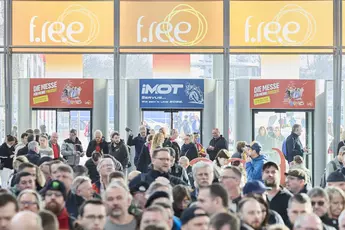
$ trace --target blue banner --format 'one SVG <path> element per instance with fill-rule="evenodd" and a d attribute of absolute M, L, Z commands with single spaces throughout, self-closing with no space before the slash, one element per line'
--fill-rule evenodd
<path fill-rule="evenodd" d="M 141 79 L 140 82 L 140 108 L 172 108 L 177 109 L 182 108 L 186 109 L 190 108 L 191 109 L 195 108 L 200 109 L 204 108 L 204 79 Z"/>

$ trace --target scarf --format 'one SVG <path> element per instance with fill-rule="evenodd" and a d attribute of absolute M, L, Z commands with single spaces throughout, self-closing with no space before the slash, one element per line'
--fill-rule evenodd
<path fill-rule="evenodd" d="M 57 218 L 59 223 L 59 230 L 68 230 L 69 228 L 69 216 L 66 208 L 65 207 Z"/>

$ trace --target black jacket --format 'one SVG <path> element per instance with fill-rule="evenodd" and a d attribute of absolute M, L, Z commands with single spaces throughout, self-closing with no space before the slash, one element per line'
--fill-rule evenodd
<path fill-rule="evenodd" d="M 277 224 L 284 225 L 284 220 L 282 218 L 276 211 L 269 209 L 268 211 L 269 217 L 268 221 L 268 225 L 272 225 Z"/>
<path fill-rule="evenodd" d="M 163 147 L 170 147 L 174 149 L 175 151 L 175 162 L 178 163 L 178 161 L 181 155 L 181 149 L 177 142 L 175 142 L 175 141 L 168 138 L 166 138 L 163 144 Z"/>
<path fill-rule="evenodd" d="M 33 151 L 29 151 L 27 155 L 26 154 L 26 158 L 30 161 L 29 162 L 38 166 L 39 164 L 40 158 L 41 160 L 40 154 Z"/>
<path fill-rule="evenodd" d="M 289 163 L 293 161 L 294 156 L 296 156 L 298 155 L 303 157 L 304 151 L 303 152 L 303 147 L 298 135 L 294 133 L 290 133 L 292 134 L 288 136 L 286 140 L 286 145 L 287 159 Z"/>
<path fill-rule="evenodd" d="M 188 175 L 187 174 L 182 167 L 183 166 L 181 166 L 176 163 L 174 163 L 170 170 L 170 172 L 169 172 L 171 176 L 174 176 L 182 180 L 186 183 L 188 184 L 189 182 L 189 178 L 187 178 Z"/>
<path fill-rule="evenodd" d="M 67 196 L 66 205 L 65 205 L 68 212 L 70 216 L 72 216 L 74 218 L 78 218 L 79 212 L 79 207 L 83 204 L 84 200 L 83 198 L 75 194 L 74 194 L 70 191 Z"/>
<path fill-rule="evenodd" d="M 127 142 L 127 145 L 131 146 L 135 146 L 135 153 L 134 162 L 135 166 L 137 166 L 139 157 L 142 149 L 144 145 L 146 142 L 146 137 L 143 137 L 139 135 L 137 137 L 133 138 L 133 135 L 129 135 Z"/>
<path fill-rule="evenodd" d="M 93 183 L 94 183 L 100 179 L 99 173 L 98 173 L 96 164 L 93 162 L 92 158 L 91 158 L 86 161 L 85 166 L 88 170 L 88 173 L 90 178 L 92 182 Z"/>
<path fill-rule="evenodd" d="M 285 221 L 289 219 L 287 213 L 288 204 L 289 200 L 293 195 L 286 189 L 285 188 L 281 188 L 281 189 L 271 200 L 271 201 L 268 200 L 269 205 L 270 209 L 276 211 L 282 218 Z M 285 224 L 287 224 L 286 222 Z"/>
<path fill-rule="evenodd" d="M 6 142 L 4 142 L 0 147 L 0 158 L 1 164 L 2 164 L 4 168 L 13 169 L 13 162 L 14 152 L 15 150 L 13 146 L 9 148 Z"/>
<path fill-rule="evenodd" d="M 218 153 L 221 149 L 228 149 L 228 146 L 227 142 L 223 136 L 221 135 L 220 137 L 216 139 L 214 138 L 211 139 L 209 143 L 209 146 L 213 146 L 214 148 L 214 150 L 207 150 L 207 152 L 209 155 L 210 160 L 214 161 L 215 158 Z"/>
<path fill-rule="evenodd" d="M 187 185 L 187 184 L 183 182 L 183 181 L 176 177 L 172 176 L 168 173 L 162 173 L 158 171 L 152 169 L 147 172 L 149 173 L 143 173 L 134 178 L 129 184 L 129 188 L 132 192 L 136 188 L 138 184 L 140 184 L 146 188 L 147 189 L 148 189 L 151 183 L 155 181 L 158 177 L 163 177 L 167 178 L 170 182 L 172 186 L 179 185 L 177 184 Z"/>
<path fill-rule="evenodd" d="M 109 144 L 109 154 L 113 156 L 114 158 L 120 162 L 123 168 L 124 169 L 125 169 L 129 162 L 129 153 L 127 145 L 125 144 L 123 140 L 120 140 L 119 144 L 116 144 L 116 146 L 112 143 Z"/>
<path fill-rule="evenodd" d="M 28 144 L 26 144 L 23 148 L 19 149 L 17 153 L 17 156 L 24 156 L 28 154 Z"/>
<path fill-rule="evenodd" d="M 86 153 L 87 157 L 91 157 L 93 152 L 96 150 L 96 146 L 98 145 L 96 141 L 97 140 L 91 140 L 89 143 Z M 108 144 L 105 140 L 103 136 L 101 143 L 99 143 L 100 148 L 102 153 L 104 154 L 108 154 L 109 153 Z"/>
<path fill-rule="evenodd" d="M 339 142 L 338 145 L 336 154 L 338 154 L 341 147 L 345 145 L 345 140 L 343 140 Z M 332 145 L 331 144 L 331 146 L 332 146 Z"/>
<path fill-rule="evenodd" d="M 138 159 L 137 166 L 137 170 L 143 173 L 147 173 L 148 171 L 148 167 L 151 163 L 151 158 L 149 149 L 147 144 L 145 144 L 142 149 Z"/>
<path fill-rule="evenodd" d="M 183 144 L 181 150 L 181 156 L 185 156 L 191 161 L 196 158 L 198 158 L 198 152 L 195 144 L 193 143 L 189 143 L 191 144 Z"/>

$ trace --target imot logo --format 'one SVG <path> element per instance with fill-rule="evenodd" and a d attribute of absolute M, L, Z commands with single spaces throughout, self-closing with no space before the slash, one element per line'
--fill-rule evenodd
<path fill-rule="evenodd" d="M 157 41 L 164 43 L 168 43 L 169 42 L 175 45 L 182 46 L 192 46 L 197 44 L 201 42 L 205 37 L 207 33 L 208 27 L 207 21 L 204 15 L 191 6 L 187 4 L 179 4 L 165 17 L 163 21 L 159 22 L 150 22 L 148 27 L 143 25 L 142 22 L 145 21 L 145 16 L 140 16 L 137 21 L 137 43 L 151 43 Z M 181 21 L 177 23 L 172 24 L 172 19 L 177 17 L 181 13 L 188 13 L 193 17 L 197 18 L 198 23 L 193 27 L 191 23 L 187 21 Z M 196 36 L 192 39 L 183 39 L 180 35 L 185 36 L 189 34 L 192 30 L 196 30 Z"/>
<path fill-rule="evenodd" d="M 314 37 L 316 33 L 316 23 L 315 18 L 311 14 L 301 7 L 297 5 L 293 4 L 289 4 L 282 8 L 278 14 L 270 21 L 262 21 L 253 25 L 250 23 L 255 19 L 253 15 L 246 18 L 245 25 L 245 43 L 257 43 L 266 42 L 288 46 L 298 46 L 306 44 L 310 42 Z M 287 21 L 286 18 L 291 18 L 291 21 Z"/>
<path fill-rule="evenodd" d="M 33 16 L 30 21 L 30 43 L 45 43 L 49 42 L 58 43 L 64 43 L 70 45 L 87 45 L 96 39 L 99 33 L 99 22 L 97 16 L 85 7 L 78 5 L 71 5 L 58 17 L 56 21 L 46 21 L 42 23 L 42 19 L 37 16 Z M 79 14 L 86 16 L 88 24 L 86 30 L 84 24 L 80 21 L 72 21 L 67 24 L 65 22 L 67 18 L 77 18 L 75 14 Z M 42 25 L 39 29 L 35 23 L 39 21 Z"/>
<path fill-rule="evenodd" d="M 145 94 L 177 94 L 179 89 L 183 89 L 184 88 L 183 84 L 157 84 L 152 87 L 148 84 L 143 84 L 142 88 L 142 92 L 143 96 Z"/>

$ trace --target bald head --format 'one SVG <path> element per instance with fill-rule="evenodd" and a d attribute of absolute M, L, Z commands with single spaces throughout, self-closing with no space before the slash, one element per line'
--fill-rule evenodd
<path fill-rule="evenodd" d="M 310 226 L 313 226 L 315 230 L 323 230 L 323 224 L 321 220 L 317 215 L 313 213 L 311 213 L 307 214 L 301 215 L 296 219 L 293 230 L 302 230 L 310 228 Z"/>
<path fill-rule="evenodd" d="M 30 211 L 23 211 L 18 213 L 12 218 L 10 226 L 10 230 L 22 230 L 23 228 L 23 223 L 25 223 L 25 230 L 43 230 L 42 225 L 41 217 L 35 213 L 34 213 Z"/>
<path fill-rule="evenodd" d="M 58 133 L 57 132 L 53 132 L 51 135 L 51 139 L 50 139 L 53 144 L 56 144 L 58 140 Z"/>

